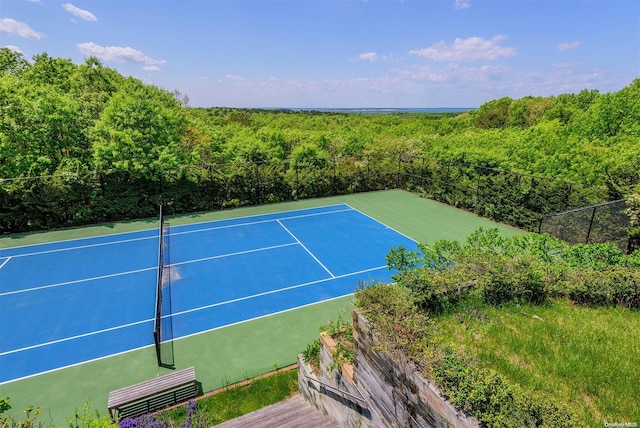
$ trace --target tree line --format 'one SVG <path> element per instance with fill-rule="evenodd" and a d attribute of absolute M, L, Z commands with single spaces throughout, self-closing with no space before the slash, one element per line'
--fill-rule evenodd
<path fill-rule="evenodd" d="M 81 64 L 42 53 L 28 61 L 20 54 L 2 47 L 0 55 L 0 231 L 8 233 L 154 216 L 158 202 L 169 203 L 169 212 L 176 213 L 402 186 L 421 189 L 431 196 L 516 225 L 529 224 L 533 215 L 500 214 L 509 202 L 512 212 L 531 208 L 536 214 L 626 196 L 640 179 L 640 78 L 613 94 L 590 90 L 550 97 L 503 98 L 485 103 L 479 109 L 456 115 L 407 113 L 363 114 L 188 107 L 188 97 L 122 75 L 90 56 Z M 565 196 L 568 204 L 546 203 Z"/>

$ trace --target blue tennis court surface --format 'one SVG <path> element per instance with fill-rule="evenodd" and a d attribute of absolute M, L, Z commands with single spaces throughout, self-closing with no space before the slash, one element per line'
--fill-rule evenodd
<path fill-rule="evenodd" d="M 417 248 L 412 240 L 347 205 L 342 204 L 310 209 L 171 227 L 169 237 L 171 292 L 173 331 L 176 339 L 287 310 L 351 294 L 361 281 L 389 281 L 392 273 L 386 266 L 386 255 L 391 247 L 402 245 L 409 249 Z M 159 238 L 157 229 L 136 232 L 5 249 L 0 250 L 0 384 L 41 373 L 153 345 L 153 338 Z"/>

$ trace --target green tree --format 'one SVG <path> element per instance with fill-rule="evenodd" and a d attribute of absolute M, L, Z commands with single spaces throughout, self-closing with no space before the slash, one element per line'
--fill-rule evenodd
<path fill-rule="evenodd" d="M 103 172 L 118 171 L 128 172 L 134 177 L 155 180 L 162 176 L 178 174 L 184 166 L 189 164 L 190 155 L 180 151 L 180 143 L 186 131 L 188 122 L 180 104 L 170 93 L 153 86 L 145 85 L 138 80 L 129 77 L 111 98 L 92 130 L 94 159 L 98 170 Z"/>
<path fill-rule="evenodd" d="M 476 117 L 476 126 L 485 129 L 498 128 L 502 129 L 507 127 L 509 123 L 509 109 L 513 101 L 510 97 L 504 97 L 497 100 L 490 101 L 481 105 Z"/>
<path fill-rule="evenodd" d="M 4 47 L 0 49 L 0 73 L 6 73 L 14 75 L 20 75 L 29 69 L 30 65 L 23 57 L 21 53 L 15 52 L 8 48 Z"/>
<path fill-rule="evenodd" d="M 46 52 L 33 57 L 34 62 L 24 75 L 27 80 L 39 85 L 50 85 L 55 86 L 62 91 L 67 92 L 71 89 L 70 78 L 77 66 L 69 59 L 57 58 L 52 58 Z"/>
<path fill-rule="evenodd" d="M 86 123 L 81 120 L 80 104 L 68 94 L 64 93 L 49 85 L 39 85 L 9 74 L 0 75 L 0 173 L 4 178 L 13 177 L 45 175 L 53 173 L 64 159 L 70 157 L 86 159 L 87 141 L 85 135 Z"/>

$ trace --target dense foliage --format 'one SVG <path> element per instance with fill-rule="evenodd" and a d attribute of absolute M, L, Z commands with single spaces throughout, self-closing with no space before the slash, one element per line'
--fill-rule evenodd
<path fill-rule="evenodd" d="M 355 114 L 185 107 L 188 97 L 124 77 L 92 56 L 80 65 L 42 53 L 29 62 L 19 54 L 2 47 L 0 55 L 0 231 L 8 233 L 154 216 L 158 202 L 165 201 L 175 213 L 404 186 L 451 204 L 524 227 L 532 227 L 538 214 L 624 197 L 640 179 L 640 78 L 618 92 L 601 94 L 596 89 L 550 97 L 503 98 L 485 103 L 480 109 L 459 115 L 399 114 Z"/>
<path fill-rule="evenodd" d="M 455 305 L 468 294 L 473 285 L 480 291 L 485 302 L 492 305 L 500 305 L 511 302 L 540 304 L 550 297 L 568 297 L 576 303 L 597 306 L 608 305 L 629 308 L 640 308 L 640 252 L 625 255 L 617 246 L 607 243 L 602 244 L 572 245 L 546 235 L 529 234 L 505 238 L 500 236 L 497 229 L 479 229 L 462 244 L 456 241 L 438 241 L 431 246 L 419 244 L 421 252 L 405 250 L 401 247 L 393 249 L 387 257 L 389 267 L 398 269 L 394 279 L 413 293 L 416 304 L 428 312 L 437 312 Z"/>
<path fill-rule="evenodd" d="M 429 376 L 433 378 L 454 404 L 473 414 L 486 426 L 578 426 L 594 422 L 588 418 L 606 419 L 607 415 L 576 416 L 575 411 L 581 404 L 562 401 L 562 397 L 550 397 L 533 388 L 510 381 L 505 374 L 478 362 L 479 358 L 460 347 L 456 338 L 436 338 L 444 323 L 443 316 L 453 317 L 452 325 L 473 324 L 469 335 L 479 340 L 479 327 L 466 319 L 486 319 L 487 315 L 479 308 L 488 307 L 515 308 L 517 314 L 525 313 L 526 308 L 568 300 L 574 304 L 597 308 L 613 307 L 636 310 L 640 307 L 640 253 L 625 254 L 612 244 L 570 245 L 545 235 L 528 234 L 506 238 L 499 235 L 497 230 L 479 230 L 471 235 L 465 243 L 442 240 L 431 245 L 421 244 L 418 251 L 407 251 L 401 247 L 393 249 L 387 257 L 389 267 L 396 269 L 395 284 L 364 287 L 356 293 L 356 306 L 373 324 L 385 347 L 389 352 L 411 358 Z M 535 347 L 547 358 L 552 358 L 551 348 L 562 344 L 545 342 Z M 497 316 L 493 324 L 502 326 L 506 321 Z M 502 328 L 507 333 L 520 337 L 519 331 Z M 561 330 L 565 340 L 569 339 L 567 330 Z M 500 355 L 504 358 L 519 358 L 515 356 Z M 492 349 L 485 349 L 484 354 L 491 354 Z M 614 370 L 623 370 L 620 364 Z M 610 389 L 617 391 L 614 383 Z M 580 355 L 571 355 L 579 360 Z"/>

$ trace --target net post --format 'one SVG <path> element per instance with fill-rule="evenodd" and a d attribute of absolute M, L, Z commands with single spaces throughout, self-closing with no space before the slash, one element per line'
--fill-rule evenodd
<path fill-rule="evenodd" d="M 159 204 L 159 210 L 158 259 L 155 311 L 155 316 L 153 334 L 158 366 L 162 366 L 161 344 L 162 340 L 161 334 L 162 328 L 162 290 L 164 271 L 164 226 L 163 205 Z"/>

